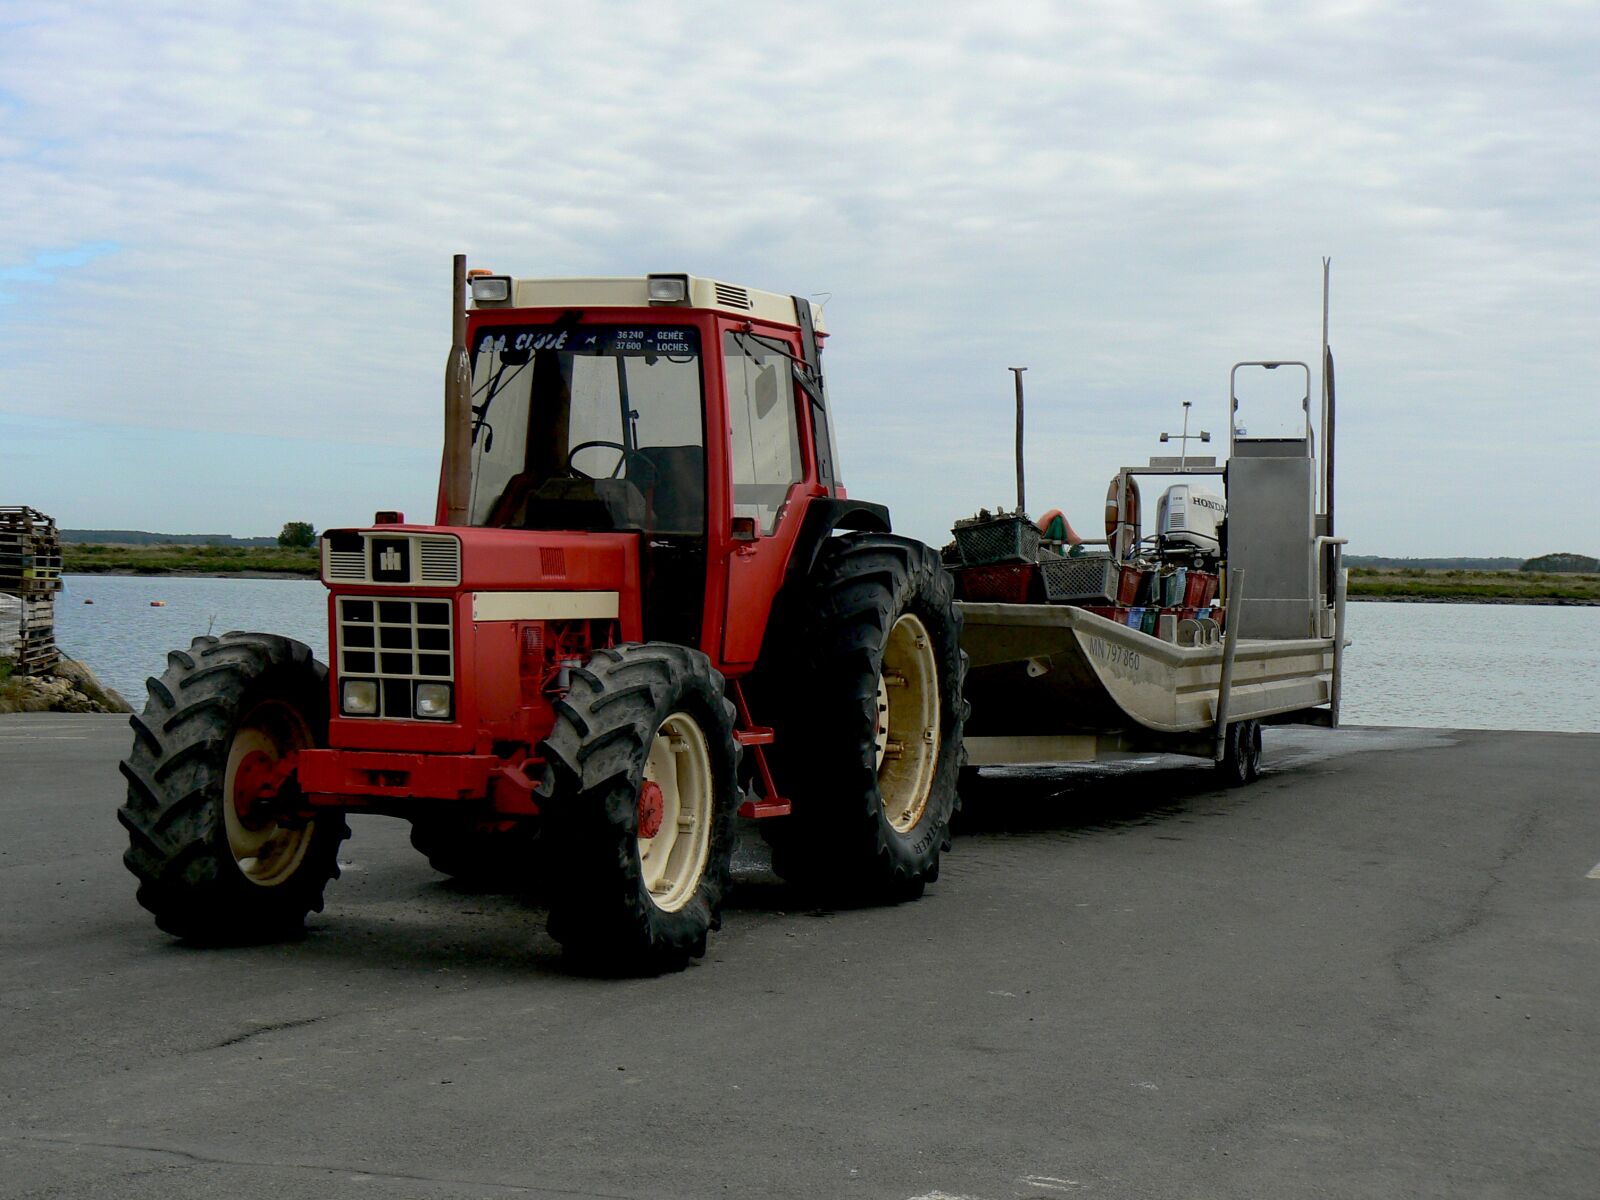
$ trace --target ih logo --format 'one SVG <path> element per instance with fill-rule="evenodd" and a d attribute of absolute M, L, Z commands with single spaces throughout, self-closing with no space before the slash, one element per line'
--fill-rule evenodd
<path fill-rule="evenodd" d="M 386 538 L 372 540 L 371 547 L 372 578 L 376 581 L 387 582 L 410 582 L 409 562 L 411 546 L 408 539 Z"/>

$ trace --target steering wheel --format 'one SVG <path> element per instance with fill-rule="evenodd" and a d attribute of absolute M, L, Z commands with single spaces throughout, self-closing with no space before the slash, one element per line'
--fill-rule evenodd
<path fill-rule="evenodd" d="M 645 455 L 620 443 L 609 440 L 596 439 L 582 442 L 569 449 L 567 469 L 570 475 L 580 478 L 592 480 L 597 478 L 573 466 L 571 461 L 579 452 L 593 448 L 610 448 L 619 451 L 619 459 L 608 477 L 614 479 L 619 477 L 625 464 L 636 461 L 642 463 L 646 469 L 640 475 L 648 474 L 653 477 L 655 470 L 654 463 Z"/>
<path fill-rule="evenodd" d="M 627 447 L 620 443 L 608 440 L 588 440 L 575 445 L 569 450 L 567 467 L 569 474 L 581 478 L 593 480 L 595 477 L 575 467 L 572 462 L 579 452 L 593 448 L 612 448 L 619 451 L 619 459 L 609 477 L 616 478 L 629 452 Z"/>

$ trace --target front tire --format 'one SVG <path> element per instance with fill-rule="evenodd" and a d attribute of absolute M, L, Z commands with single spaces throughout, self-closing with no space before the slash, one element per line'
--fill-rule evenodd
<path fill-rule="evenodd" d="M 793 802 L 793 815 L 763 822 L 763 832 L 773 847 L 773 869 L 785 879 L 854 901 L 889 902 L 916 898 L 938 875 L 941 851 L 948 846 L 950 820 L 959 805 L 957 783 L 966 759 L 962 742 L 967 705 L 963 697 L 966 663 L 952 580 L 930 547 L 895 535 L 870 533 L 836 537 L 823 548 L 806 589 L 790 604 L 793 635 L 781 654 L 782 667 L 765 680 L 769 695 L 783 698 L 772 757 L 782 787 Z"/>
<path fill-rule="evenodd" d="M 585 968 L 608 973 L 654 973 L 678 969 L 705 953 L 708 932 L 720 927 L 720 909 L 729 884 L 738 791 L 733 707 L 724 696 L 724 680 L 701 652 L 677 645 L 646 643 L 596 651 L 585 666 L 573 671 L 568 695 L 556 703 L 555 727 L 539 749 L 547 764 L 541 798 L 553 875 L 549 906 L 549 933 Z"/>
<path fill-rule="evenodd" d="M 337 848 L 349 832 L 342 815 L 328 813 L 307 821 L 291 811 L 294 792 L 292 776 L 278 789 L 276 801 L 261 801 L 262 783 L 282 773 L 282 762 L 297 751 L 325 744 L 328 721 L 327 671 L 303 644 L 267 634 L 232 633 L 195 639 L 188 651 L 172 651 L 166 673 L 150 680 L 144 713 L 129 718 L 136 735 L 130 754 L 119 766 L 128 783 L 127 801 L 117 813 L 131 840 L 123 862 L 139 881 L 137 898 L 164 931 L 201 944 L 249 943 L 293 935 L 309 912 L 322 910 L 325 884 L 338 875 Z"/>

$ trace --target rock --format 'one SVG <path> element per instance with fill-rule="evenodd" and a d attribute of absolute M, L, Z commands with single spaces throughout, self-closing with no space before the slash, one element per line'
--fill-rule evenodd
<path fill-rule="evenodd" d="M 0 713 L 13 712 L 123 713 L 132 711 L 124 699 L 113 690 L 105 688 L 86 666 L 73 660 L 63 658 L 51 672 L 32 676 L 13 675 L 0 684 Z"/>
<path fill-rule="evenodd" d="M 89 710 L 114 713 L 129 713 L 133 711 L 127 701 L 115 690 L 105 687 L 85 664 L 64 656 L 54 670 L 53 674 L 72 683 L 77 690 L 100 707 Z"/>

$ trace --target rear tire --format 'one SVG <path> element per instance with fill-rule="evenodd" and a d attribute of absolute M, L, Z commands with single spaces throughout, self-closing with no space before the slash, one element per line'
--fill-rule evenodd
<path fill-rule="evenodd" d="M 1215 765 L 1225 785 L 1235 787 L 1248 785 L 1259 777 L 1262 752 L 1262 735 L 1260 721 L 1250 719 L 1228 725 L 1224 741 L 1224 758 Z"/>
<path fill-rule="evenodd" d="M 413 848 L 425 856 L 433 870 L 469 886 L 528 893 L 536 891 L 541 881 L 541 858 L 543 842 L 539 825 L 531 821 L 511 822 L 509 828 L 500 827 L 507 823 L 465 820 L 459 817 L 420 817 L 412 819 L 410 837 Z"/>
<path fill-rule="evenodd" d="M 963 697 L 967 655 L 959 648 L 962 623 L 951 579 L 934 551 L 920 543 L 886 533 L 837 536 L 824 546 L 805 588 L 788 603 L 790 633 L 766 679 L 764 695 L 780 715 L 771 757 L 780 786 L 793 803 L 793 815 L 761 822 L 779 876 L 851 902 L 892 902 L 917 898 L 938 877 L 940 852 L 949 846 L 949 823 L 959 804 L 957 781 L 966 760 L 962 738 L 967 705 Z"/>
<path fill-rule="evenodd" d="M 724 680 L 702 652 L 677 645 L 646 643 L 596 651 L 584 667 L 573 670 L 568 694 L 555 704 L 555 727 L 539 748 L 547 764 L 541 796 L 551 873 L 549 932 L 583 968 L 605 973 L 654 973 L 679 969 L 705 953 L 708 932 L 720 927 L 720 907 L 728 888 L 738 799 L 734 709 L 724 696 Z"/>
<path fill-rule="evenodd" d="M 139 882 L 137 898 L 164 931 L 201 944 L 253 943 L 295 934 L 309 911 L 321 911 L 325 884 L 338 874 L 337 849 L 349 832 L 342 815 L 328 812 L 308 821 L 286 814 L 295 797 L 292 775 L 279 793 L 282 805 L 251 805 L 252 784 L 294 751 L 325 745 L 328 722 L 327 671 L 303 644 L 268 634 L 232 633 L 195 639 L 188 652 L 172 651 L 166 673 L 150 680 L 144 713 L 129 718 L 136 735 L 130 754 L 119 766 L 129 783 L 127 801 L 117 813 L 131 840 L 123 861 Z"/>

